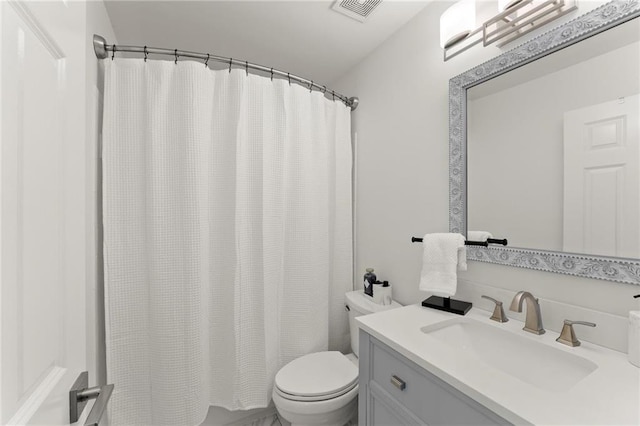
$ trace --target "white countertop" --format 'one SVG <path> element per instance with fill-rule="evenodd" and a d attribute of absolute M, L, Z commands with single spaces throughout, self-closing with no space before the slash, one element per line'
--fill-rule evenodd
<path fill-rule="evenodd" d="M 626 354 L 618 352 L 583 341 L 581 346 L 573 348 L 561 344 L 555 341 L 559 334 L 550 330 L 539 336 L 522 331 L 523 323 L 512 319 L 502 324 L 489 320 L 490 313 L 473 307 L 464 317 L 495 326 L 584 358 L 596 363 L 598 368 L 567 391 L 559 392 L 543 390 L 496 369 L 464 352 L 455 350 L 430 338 L 421 331 L 422 327 L 460 316 L 423 307 L 418 304 L 386 311 L 356 318 L 362 329 L 426 370 L 435 375 L 512 423 L 519 424 L 527 423 L 545 425 L 585 425 L 589 424 L 614 425 L 640 424 L 640 369 L 629 363 Z"/>

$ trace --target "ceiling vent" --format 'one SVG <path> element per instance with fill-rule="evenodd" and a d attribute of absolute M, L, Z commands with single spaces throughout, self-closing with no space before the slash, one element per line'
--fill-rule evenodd
<path fill-rule="evenodd" d="M 360 22 L 364 22 L 383 0 L 336 0 L 331 8 L 340 13 Z"/>

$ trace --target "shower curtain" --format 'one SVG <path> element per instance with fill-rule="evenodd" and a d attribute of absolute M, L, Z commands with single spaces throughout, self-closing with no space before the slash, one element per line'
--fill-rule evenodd
<path fill-rule="evenodd" d="M 108 417 L 114 425 L 195 425 L 203 421 L 210 404 L 233 410 L 263 407 L 269 404 L 274 376 L 281 366 L 306 353 L 348 347 L 348 327 L 343 294 L 351 289 L 352 268 L 350 111 L 342 102 L 328 100 L 319 92 L 280 80 L 245 74 L 245 70 L 213 71 L 198 63 L 116 58 L 105 62 L 105 90 L 103 136 L 103 200 L 107 377 L 115 386 Z"/>

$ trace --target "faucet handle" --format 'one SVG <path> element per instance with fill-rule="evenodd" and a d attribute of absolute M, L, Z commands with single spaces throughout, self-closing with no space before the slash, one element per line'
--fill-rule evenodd
<path fill-rule="evenodd" d="M 490 319 L 501 323 L 508 322 L 508 319 L 505 314 L 503 307 L 503 302 L 500 301 L 486 295 L 482 295 L 481 297 L 493 301 L 495 304 L 494 310 Z"/>
<path fill-rule="evenodd" d="M 567 345 L 571 347 L 575 347 L 580 346 L 581 342 L 577 338 L 574 331 L 573 326 L 575 324 L 580 325 L 584 325 L 592 327 L 596 327 L 596 324 L 590 322 L 569 320 L 565 319 L 562 330 L 559 337 L 555 340 L 561 343 Z"/>

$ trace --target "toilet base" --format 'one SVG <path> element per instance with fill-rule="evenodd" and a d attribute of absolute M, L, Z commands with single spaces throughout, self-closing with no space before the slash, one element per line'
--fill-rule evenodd
<path fill-rule="evenodd" d="M 280 419 L 282 426 L 308 426 L 323 425 L 342 426 L 357 425 L 357 397 L 356 400 L 351 402 L 342 409 L 331 413 L 319 414 L 304 414 L 287 412 L 286 410 L 278 409 L 278 418 Z"/>
<path fill-rule="evenodd" d="M 352 417 L 344 426 L 358 426 L 358 410 L 356 409 L 353 416 Z M 293 426 L 293 425 L 278 413 L 277 416 L 278 421 L 280 424 L 280 426 Z"/>

